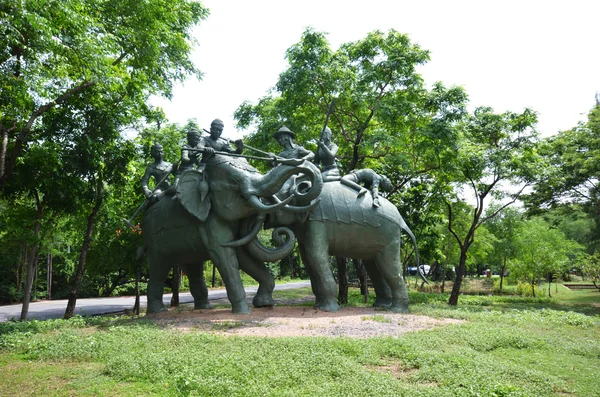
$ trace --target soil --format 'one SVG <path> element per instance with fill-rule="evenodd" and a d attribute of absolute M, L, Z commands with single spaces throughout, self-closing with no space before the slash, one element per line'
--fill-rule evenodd
<path fill-rule="evenodd" d="M 407 332 L 419 331 L 449 324 L 459 323 L 463 320 L 433 318 L 419 315 L 396 313 L 380 310 L 370 307 L 344 307 L 338 312 L 325 312 L 305 306 L 276 306 L 271 308 L 252 308 L 252 314 L 232 314 L 229 308 L 205 310 L 189 310 L 173 309 L 167 312 L 149 315 L 146 317 L 158 325 L 167 328 L 174 328 L 182 331 L 201 330 L 219 335 L 234 336 L 282 337 L 305 336 L 367 338 L 384 336 L 397 337 Z"/>

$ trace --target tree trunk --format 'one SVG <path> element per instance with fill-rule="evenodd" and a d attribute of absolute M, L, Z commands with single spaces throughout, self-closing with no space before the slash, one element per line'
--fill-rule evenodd
<path fill-rule="evenodd" d="M 4 174 L 6 158 L 7 147 L 8 143 L 8 131 L 5 129 L 0 127 L 2 131 L 1 143 L 0 150 L 0 176 L 1 178 Z"/>
<path fill-rule="evenodd" d="M 503 287 L 503 280 L 506 269 L 507 263 L 507 259 L 505 255 L 504 257 L 503 266 L 501 270 L 500 277 L 500 291 L 502 291 Z"/>
<path fill-rule="evenodd" d="M 366 269 L 364 265 L 360 259 L 353 258 L 352 261 L 357 275 L 359 280 L 360 290 L 364 298 L 364 303 L 368 303 L 368 277 Z"/>
<path fill-rule="evenodd" d="M 338 300 L 340 304 L 348 304 L 348 281 L 347 266 L 347 262 L 345 257 L 336 257 L 337 270 L 338 276 L 338 281 L 339 289 Z"/>
<path fill-rule="evenodd" d="M 532 296 L 535 297 L 536 297 L 535 292 L 535 278 L 532 278 L 531 284 L 532 290 Z"/>
<path fill-rule="evenodd" d="M 52 253 L 48 253 L 48 265 L 47 284 L 47 288 L 48 300 L 52 300 L 52 283 L 53 263 L 53 257 Z"/>
<path fill-rule="evenodd" d="M 26 243 L 22 251 L 22 255 L 20 255 L 19 262 L 17 269 L 16 280 L 16 288 L 17 296 L 21 291 L 23 287 L 23 281 L 24 269 L 26 265 L 28 262 L 28 252 L 29 248 L 28 247 Z"/>
<path fill-rule="evenodd" d="M 34 241 L 28 254 L 27 263 L 27 271 L 22 309 L 20 319 L 22 321 L 26 321 L 28 317 L 28 311 L 31 298 L 31 295 L 34 279 L 37 272 L 38 253 L 39 245 L 38 239 L 41 226 L 41 222 L 45 205 L 45 199 L 40 203 L 38 191 L 35 191 L 34 193 L 37 208 L 36 219 L 34 226 Z"/>
<path fill-rule="evenodd" d="M 466 267 L 466 263 L 468 246 L 464 245 L 461 249 L 459 264 L 458 268 L 456 272 L 456 279 L 453 286 L 450 297 L 449 301 L 449 305 L 456 306 L 458 302 L 458 298 L 460 293 L 460 287 L 462 282 Z"/>
<path fill-rule="evenodd" d="M 66 310 L 64 316 L 65 320 L 71 318 L 74 314 L 79 287 L 84 274 L 87 255 L 88 250 L 91 244 L 95 220 L 103 201 L 103 182 L 101 177 L 98 176 L 96 200 L 88 219 L 87 226 L 82 247 L 80 253 L 77 270 L 71 281 L 71 287 Z"/>
<path fill-rule="evenodd" d="M 548 293 L 550 299 L 551 297 L 551 289 L 552 273 L 550 272 L 548 272 Z"/>
<path fill-rule="evenodd" d="M 444 264 L 442 267 L 442 281 L 440 293 L 444 293 L 445 287 L 445 281 L 446 268 L 447 264 Z"/>
<path fill-rule="evenodd" d="M 101 296 L 106 297 L 107 297 L 111 296 L 115 289 L 119 286 L 123 284 L 123 282 L 127 282 L 127 274 L 122 274 L 120 270 L 118 275 L 117 277 L 110 281 L 110 285 L 105 289 L 101 295 Z"/>

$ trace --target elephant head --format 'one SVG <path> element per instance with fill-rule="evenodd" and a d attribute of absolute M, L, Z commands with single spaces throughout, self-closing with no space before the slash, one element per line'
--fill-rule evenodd
<path fill-rule="evenodd" d="M 177 189 L 177 195 L 186 209 L 199 220 L 205 221 L 210 210 L 221 218 L 230 221 L 234 221 L 246 218 L 257 213 L 264 214 L 281 209 L 295 210 L 297 207 L 288 207 L 288 203 L 295 198 L 309 196 L 318 196 L 323 183 L 320 174 L 314 165 L 305 161 L 297 165 L 279 165 L 263 176 L 244 160 L 225 156 L 216 155 L 210 158 L 203 173 L 197 170 L 188 170 L 181 176 Z M 291 177 L 300 173 L 307 176 L 308 181 L 304 182 L 305 191 L 291 191 L 284 199 L 277 199 L 273 197 Z"/>
<path fill-rule="evenodd" d="M 281 164 L 264 175 L 261 174 L 244 160 L 225 156 L 216 155 L 210 158 L 204 171 L 188 170 L 180 178 L 177 188 L 177 196 L 186 210 L 199 220 L 204 222 L 210 212 L 227 221 L 242 221 L 240 231 L 245 237 L 222 245 L 226 247 L 236 247 L 246 245 L 255 240 L 252 246 L 256 246 L 257 238 L 266 214 L 279 210 L 297 213 L 308 213 L 317 202 L 308 205 L 320 194 L 323 184 L 320 172 L 311 162 L 303 161 L 298 164 Z M 262 250 L 251 249 L 251 253 L 260 260 L 271 262 L 279 260 L 289 254 L 293 248 L 295 241 L 294 234 L 287 228 L 281 228 L 274 231 L 273 238 L 282 245 L 276 249 L 268 249 L 264 246 Z M 284 184 L 291 186 L 285 195 L 280 198 L 275 195 L 281 191 Z M 288 205 L 293 200 L 297 205 Z"/>

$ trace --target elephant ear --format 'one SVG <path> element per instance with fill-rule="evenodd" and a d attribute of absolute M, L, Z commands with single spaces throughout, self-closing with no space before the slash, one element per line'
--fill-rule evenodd
<path fill-rule="evenodd" d="M 184 172 L 179 179 L 177 186 L 177 195 L 183 207 L 194 217 L 203 222 L 207 219 L 208 214 L 211 208 L 211 203 L 208 194 L 208 184 L 202 172 L 194 169 L 191 169 Z"/>

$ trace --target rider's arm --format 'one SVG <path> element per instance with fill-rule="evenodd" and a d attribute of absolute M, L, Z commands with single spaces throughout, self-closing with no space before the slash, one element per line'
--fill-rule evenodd
<path fill-rule="evenodd" d="M 149 181 L 152 174 L 151 166 L 148 166 L 142 179 L 141 184 L 143 190 L 146 197 L 150 196 L 152 193 L 148 186 Z"/>

